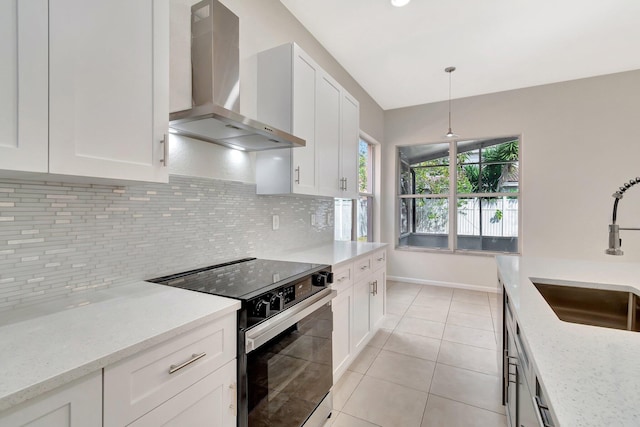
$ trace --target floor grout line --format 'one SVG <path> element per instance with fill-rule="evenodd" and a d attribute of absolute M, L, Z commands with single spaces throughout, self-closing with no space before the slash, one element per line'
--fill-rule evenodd
<path fill-rule="evenodd" d="M 350 371 L 362 375 L 341 408 L 338 412 L 379 427 L 383 427 L 364 419 L 355 416 L 343 411 L 364 379 L 366 377 L 409 389 L 421 393 L 426 393 L 427 397 L 420 420 L 420 425 L 424 424 L 429 399 L 433 396 L 492 413 L 505 417 L 503 413 L 441 395 L 432 392 L 433 382 L 438 365 L 454 368 L 499 379 L 500 375 L 499 370 L 494 374 L 449 364 L 438 361 L 442 348 L 443 342 L 472 347 L 478 349 L 499 353 L 498 348 L 489 348 L 443 338 L 447 326 L 467 329 L 471 331 L 483 331 L 491 334 L 495 337 L 496 332 L 494 310 L 491 305 L 491 300 L 489 295 L 485 293 L 488 303 L 489 315 L 452 310 L 454 301 L 464 304 L 486 307 L 486 304 L 470 301 L 462 301 L 454 299 L 455 289 L 451 292 L 450 296 L 433 295 L 433 297 L 449 299 L 446 309 L 446 316 L 444 322 L 407 315 L 408 310 L 415 306 L 424 309 L 439 309 L 439 307 L 426 307 L 415 303 L 422 290 L 421 288 L 412 297 L 410 303 L 399 303 L 395 306 L 402 308 L 402 313 L 384 313 L 396 316 L 398 320 L 392 328 L 380 328 L 376 334 L 381 330 L 388 332 L 387 336 L 380 347 L 368 346 L 376 350 L 370 365 L 362 372 Z M 379 358 L 383 350 L 389 352 L 419 360 L 425 361 L 435 364 L 429 379 L 429 387 L 427 391 L 422 390 L 403 384 L 376 377 L 369 374 L 371 368 Z M 413 355 L 402 353 L 390 348 L 385 348 L 391 336 L 396 332 L 426 338 L 438 341 L 438 347 L 434 361 Z M 398 329 L 404 318 L 422 320 L 443 325 L 443 335 L 439 338 L 418 334 Z M 492 330 L 483 329 L 449 323 L 449 319 L 452 313 L 458 313 L 487 318 L 491 320 Z M 402 294 L 403 290 L 399 288 L 398 293 Z M 412 290 L 404 295 L 413 294 Z M 402 285 L 393 285 L 394 288 Z"/>
<path fill-rule="evenodd" d="M 482 407 L 465 402 L 450 398 L 450 397 L 443 396 L 436 393 L 428 393 L 441 398 L 446 399 L 455 402 L 459 403 L 475 408 L 487 411 L 496 414 L 504 416 L 506 416 L 505 414 L 498 412 Z"/>
<path fill-rule="evenodd" d="M 450 367 L 461 369 L 468 371 L 485 375 L 492 376 L 498 378 L 502 377 L 498 371 L 496 374 L 490 374 L 486 372 L 480 371 L 474 369 L 463 367 L 456 365 L 454 365 L 438 361 L 435 363 L 438 364 Z"/>

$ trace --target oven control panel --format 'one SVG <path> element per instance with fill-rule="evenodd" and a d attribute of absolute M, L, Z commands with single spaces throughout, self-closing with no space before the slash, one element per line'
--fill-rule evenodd
<path fill-rule="evenodd" d="M 253 319 L 249 323 L 255 323 L 268 318 L 325 288 L 332 283 L 332 272 L 321 271 L 292 284 L 287 284 L 247 301 L 247 311 L 248 317 Z"/>

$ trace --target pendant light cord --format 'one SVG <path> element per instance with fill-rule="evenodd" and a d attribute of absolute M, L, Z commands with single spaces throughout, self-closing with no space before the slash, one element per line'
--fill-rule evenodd
<path fill-rule="evenodd" d="M 451 131 L 451 77 L 452 79 L 451 75 L 452 71 L 449 72 L 449 100 L 448 105 L 449 113 L 448 118 L 449 116 L 449 131 Z"/>
<path fill-rule="evenodd" d="M 448 109 L 448 115 L 449 127 L 448 132 L 446 136 L 448 137 L 455 136 L 452 131 L 451 128 L 451 94 L 452 80 L 451 73 L 456 70 L 456 68 L 452 66 L 448 67 L 443 70 L 449 74 L 449 88 Z"/>

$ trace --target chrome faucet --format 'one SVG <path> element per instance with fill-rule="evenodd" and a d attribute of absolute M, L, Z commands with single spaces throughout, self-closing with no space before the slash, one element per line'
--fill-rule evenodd
<path fill-rule="evenodd" d="M 631 187 L 639 183 L 640 183 L 640 177 L 636 177 L 623 185 L 612 195 L 615 199 L 613 207 L 612 222 L 609 226 L 609 247 L 605 250 L 605 254 L 618 256 L 623 255 L 623 251 L 620 249 L 621 245 L 621 239 L 619 233 L 620 230 L 631 230 L 640 231 L 640 228 L 624 228 L 620 227 L 616 224 L 618 203 L 623 198 L 623 194 Z"/>

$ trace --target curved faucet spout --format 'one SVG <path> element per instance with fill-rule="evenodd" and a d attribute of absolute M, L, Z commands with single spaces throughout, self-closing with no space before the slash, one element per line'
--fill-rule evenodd
<path fill-rule="evenodd" d="M 620 249 L 621 245 L 621 239 L 619 235 L 619 230 L 640 230 L 637 228 L 621 228 L 616 224 L 617 216 L 617 212 L 619 201 L 623 198 L 623 194 L 630 188 L 640 182 L 640 177 L 636 177 L 623 185 L 612 195 L 615 199 L 613 207 L 612 218 L 612 222 L 609 226 L 609 247 L 605 250 L 605 254 L 618 256 L 623 255 L 623 251 Z"/>

